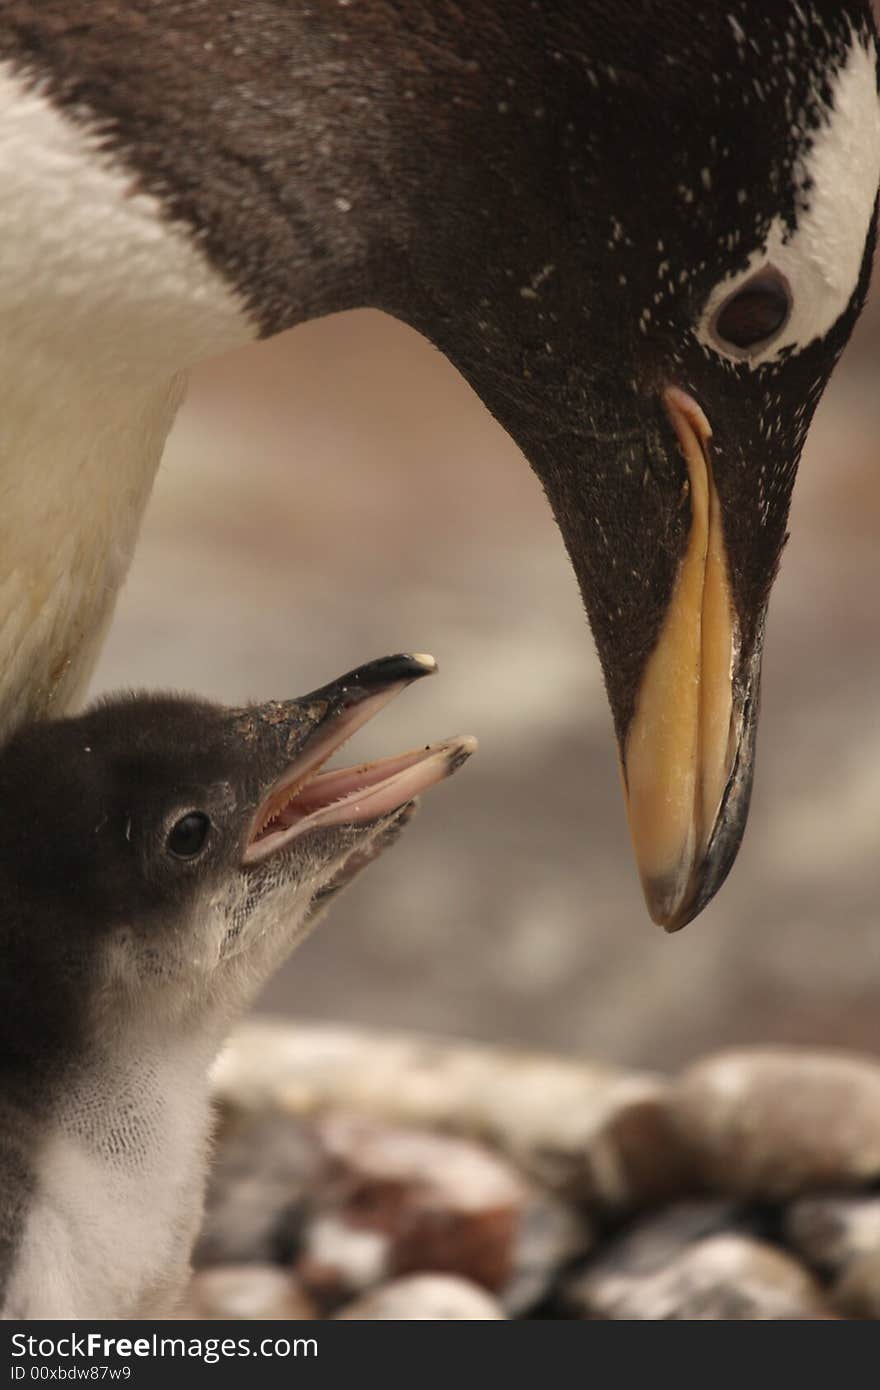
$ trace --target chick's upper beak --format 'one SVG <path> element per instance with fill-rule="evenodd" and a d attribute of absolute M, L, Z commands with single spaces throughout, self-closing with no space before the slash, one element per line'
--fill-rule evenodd
<path fill-rule="evenodd" d="M 431 655 L 402 653 L 372 661 L 309 693 L 291 700 L 251 706 L 233 713 L 236 735 L 245 737 L 249 745 L 260 749 L 272 780 L 289 764 L 295 762 L 301 777 L 322 766 L 329 756 L 410 684 L 436 671 L 436 662 Z"/>
<path fill-rule="evenodd" d="M 712 472 L 710 423 L 695 399 L 672 386 L 664 392 L 664 404 L 687 468 L 690 520 L 687 543 L 659 636 L 642 674 L 632 719 L 621 746 L 621 762 L 630 830 L 649 911 L 654 920 L 672 932 L 696 915 L 719 887 L 734 858 L 744 827 L 750 780 L 752 727 L 744 740 L 745 705 L 737 680 L 738 640 L 720 506 Z"/>

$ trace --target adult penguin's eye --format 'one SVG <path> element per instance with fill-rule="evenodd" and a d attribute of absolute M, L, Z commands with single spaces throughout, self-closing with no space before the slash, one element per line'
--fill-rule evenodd
<path fill-rule="evenodd" d="M 175 823 L 168 835 L 167 846 L 171 853 L 180 859 L 191 859 L 201 852 L 206 842 L 211 825 L 209 817 L 201 812 L 189 812 Z"/>
<path fill-rule="evenodd" d="M 764 347 L 781 331 L 790 316 L 792 300 L 789 284 L 783 275 L 772 267 L 767 267 L 753 276 L 728 297 L 715 316 L 713 332 L 721 347 L 735 349 L 743 352 L 758 346 Z"/>

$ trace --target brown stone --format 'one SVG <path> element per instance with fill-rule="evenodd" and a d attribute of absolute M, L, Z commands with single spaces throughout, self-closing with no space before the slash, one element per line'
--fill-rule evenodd
<path fill-rule="evenodd" d="M 696 1064 L 682 1075 L 671 1091 L 671 1114 L 702 1181 L 713 1189 L 771 1200 L 789 1197 L 808 1190 L 834 1186 L 854 1187 L 880 1176 L 880 1064 L 843 1053 L 818 1052 L 780 1047 L 726 1051 Z"/>
<path fill-rule="evenodd" d="M 870 1252 L 855 1256 L 845 1268 L 832 1288 L 831 1300 L 837 1311 L 847 1317 L 874 1320 L 880 1319 L 880 1250 L 875 1249 Z"/>
<path fill-rule="evenodd" d="M 316 1125 L 326 1164 L 316 1215 L 306 1228 L 304 1252 L 297 1268 L 307 1287 L 328 1305 L 383 1278 L 416 1271 L 457 1273 L 493 1290 L 502 1286 L 511 1276 L 516 1238 L 529 1196 L 528 1186 L 503 1159 L 471 1141 L 387 1125 L 359 1116 L 336 1114 L 323 1117 Z"/>

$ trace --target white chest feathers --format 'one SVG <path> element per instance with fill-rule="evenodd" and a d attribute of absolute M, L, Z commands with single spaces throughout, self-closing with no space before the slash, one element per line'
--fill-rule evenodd
<path fill-rule="evenodd" d="M 36 1156 L 36 1186 L 6 1290 L 4 1319 L 160 1318 L 172 1312 L 187 1275 L 189 1255 L 201 1216 L 210 1116 L 204 1050 L 195 1048 L 190 1057 L 153 1055 L 71 1087 Z"/>
<path fill-rule="evenodd" d="M 250 339 L 256 331 L 236 293 L 211 268 L 188 225 L 169 221 L 159 199 L 141 188 L 136 173 L 125 166 L 123 155 L 110 151 L 96 121 L 91 127 L 85 110 L 79 107 L 75 118 L 59 109 L 41 87 L 9 63 L 0 62 L 0 196 L 4 212 L 0 252 L 0 317 L 17 332 L 13 346 L 22 376 L 63 363 L 90 368 L 110 392 L 127 381 L 169 376 L 203 358 Z"/>
<path fill-rule="evenodd" d="M 0 202 L 4 214 L 0 246 L 0 379 L 2 386 L 0 458 L 0 736 L 25 718 L 65 712 L 86 681 L 126 570 L 180 392 L 173 379 L 195 361 L 251 339 L 256 331 L 236 295 L 210 267 L 187 227 L 167 222 L 158 199 L 138 189 L 136 180 L 82 120 L 73 120 L 11 65 L 0 62 Z"/>

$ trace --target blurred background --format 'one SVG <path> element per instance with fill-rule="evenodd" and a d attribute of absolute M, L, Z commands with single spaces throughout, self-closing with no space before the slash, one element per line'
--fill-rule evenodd
<path fill-rule="evenodd" d="M 732 1042 L 790 1040 L 880 1049 L 880 546 L 879 302 L 876 294 L 817 414 L 796 487 L 789 544 L 771 606 L 753 810 L 740 858 L 716 902 L 684 932 L 668 938 L 646 916 L 629 847 L 608 708 L 576 586 L 539 486 L 521 456 L 457 374 L 430 345 L 396 322 L 366 311 L 306 325 L 268 344 L 254 346 L 198 370 L 172 437 L 94 689 L 175 686 L 234 702 L 299 694 L 367 659 L 405 649 L 433 651 L 441 673 L 413 688 L 351 744 L 343 760 L 378 756 L 458 731 L 478 734 L 482 750 L 452 783 L 433 792 L 399 845 L 360 878 L 267 990 L 258 1007 L 298 1017 L 420 1029 L 580 1052 L 629 1064 L 671 1067 L 709 1048 Z"/>

